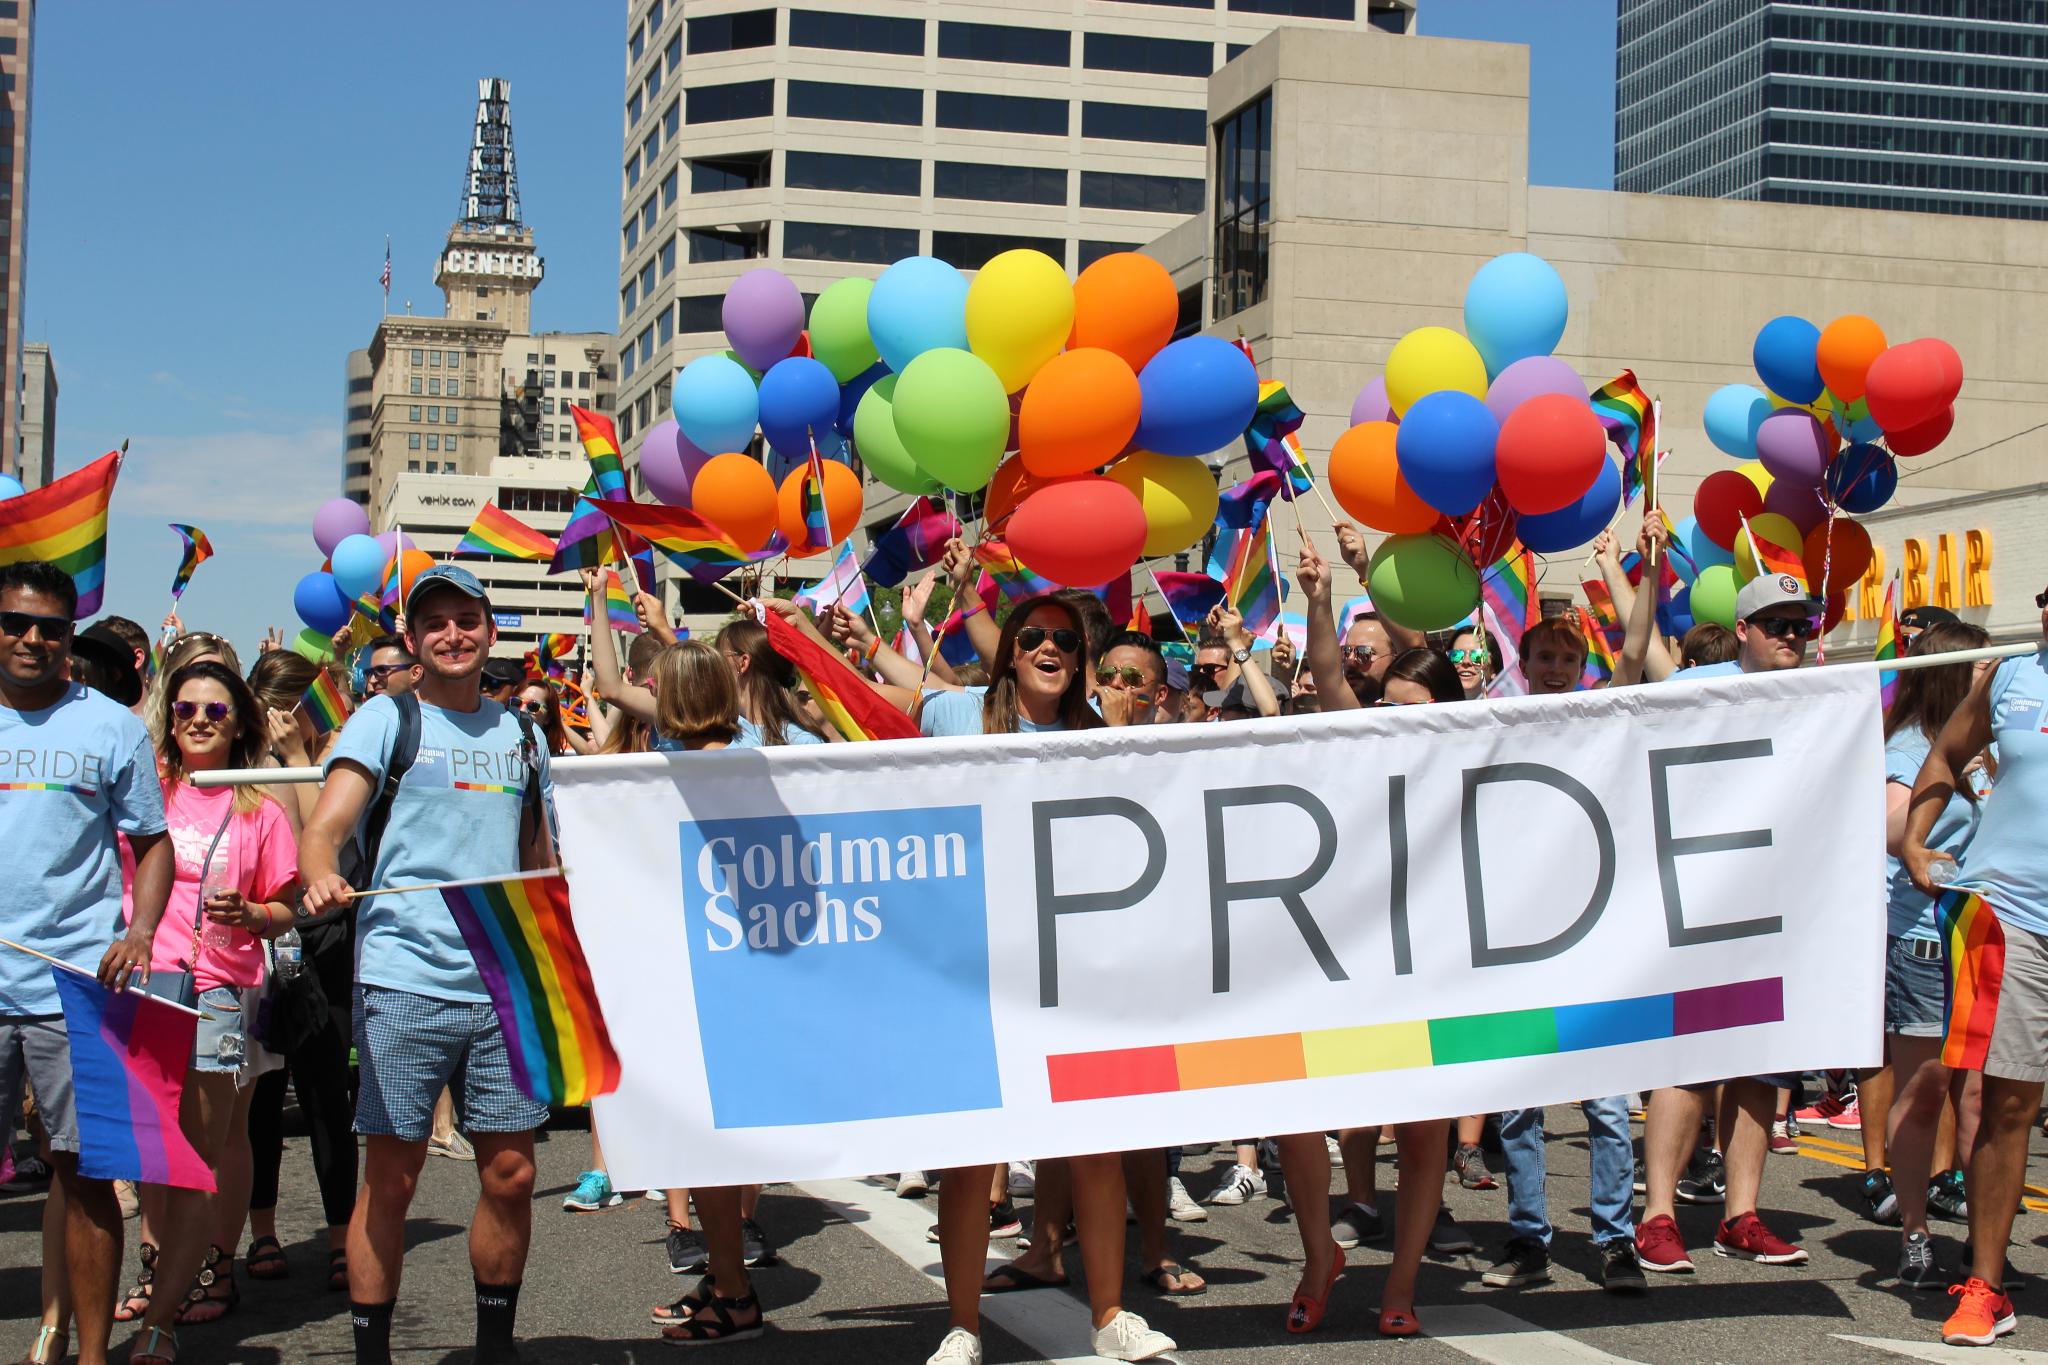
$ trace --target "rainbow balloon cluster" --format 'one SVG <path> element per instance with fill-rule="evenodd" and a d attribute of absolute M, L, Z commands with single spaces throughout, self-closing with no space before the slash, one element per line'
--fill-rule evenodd
<path fill-rule="evenodd" d="M 303 576 L 293 590 L 294 607 L 306 627 L 292 647 L 319 662 L 334 656 L 334 637 L 358 617 L 375 624 L 389 623 L 416 577 L 434 564 L 431 558 L 396 531 L 372 536 L 367 512 L 350 498 L 334 498 L 321 505 L 313 517 L 312 536 L 325 560 L 319 568 Z"/>
<path fill-rule="evenodd" d="M 1811 586 L 1826 599 L 1825 629 L 1843 618 L 1847 588 L 1866 572 L 1873 558 L 1870 536 L 1851 516 L 1876 511 L 1893 497 L 1898 481 L 1898 458 L 1914 458 L 1935 448 L 1949 434 L 1964 373 L 1954 347 L 1933 337 L 1890 345 L 1877 322 L 1850 314 L 1821 327 L 1795 316 L 1772 318 L 1757 334 L 1751 359 L 1762 386 L 1731 384 L 1713 393 L 1704 408 L 1704 426 L 1711 443 L 1741 464 L 1709 475 L 1695 491 L 1693 515 L 1676 526 L 1674 567 L 1689 583 L 1689 612 L 1694 619 L 1732 625 L 1736 592 L 1758 569 L 1753 539 L 1767 541 L 1805 564 Z"/>

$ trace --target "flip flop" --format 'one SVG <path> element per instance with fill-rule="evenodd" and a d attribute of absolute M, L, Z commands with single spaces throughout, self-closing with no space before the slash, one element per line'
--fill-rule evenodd
<path fill-rule="evenodd" d="M 984 1294 L 997 1294 L 1066 1287 L 1070 1280 L 1064 1275 L 1056 1279 L 1037 1276 L 1013 1264 L 1006 1264 L 989 1273 L 984 1279 L 982 1288 Z"/>
<path fill-rule="evenodd" d="M 1143 1273 L 1140 1278 L 1161 1295 L 1171 1297 L 1192 1297 L 1206 1293 L 1208 1287 L 1206 1283 L 1201 1283 L 1192 1288 L 1175 1288 L 1173 1282 L 1181 1278 L 1196 1273 L 1177 1263 L 1168 1262 Z"/>

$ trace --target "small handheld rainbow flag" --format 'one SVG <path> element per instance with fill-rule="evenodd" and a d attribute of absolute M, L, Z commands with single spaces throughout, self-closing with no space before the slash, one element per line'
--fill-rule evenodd
<path fill-rule="evenodd" d="M 1895 577 L 1887 586 L 1883 609 L 1883 616 L 1873 651 L 1873 660 L 1881 664 L 1896 661 L 1900 654 L 1901 629 L 1895 599 L 1897 581 Z M 1899 673 L 1895 670 L 1880 670 L 1881 706 L 1884 713 L 1888 715 L 1897 697 Z"/>
<path fill-rule="evenodd" d="M 563 633 L 549 632 L 540 636 L 535 649 L 528 654 L 531 661 L 529 672 L 552 678 L 566 674 L 567 668 L 565 661 L 575 653 L 579 637 Z"/>
<path fill-rule="evenodd" d="M 1997 1017 L 2006 951 L 2005 936 L 1994 906 L 1975 893 L 1952 887 L 1936 898 L 1937 923 L 1947 950 L 1947 987 L 1942 1064 L 1959 1070 L 1982 1070 Z"/>
<path fill-rule="evenodd" d="M 1511 652 L 1519 648 L 1522 635 L 1538 617 L 1541 608 L 1533 592 L 1535 574 L 1533 554 L 1517 541 L 1503 557 L 1487 568 L 1481 576 L 1481 599 L 1491 609 L 1503 637 L 1500 641 L 1503 650 Z"/>
<path fill-rule="evenodd" d="M 588 568 L 600 568 L 615 561 L 619 554 L 613 523 L 599 508 L 599 502 L 586 497 L 578 499 L 570 519 L 558 538 L 555 552 L 549 563 L 548 573 L 555 574 Z"/>
<path fill-rule="evenodd" d="M 1587 656 L 1582 686 L 1590 688 L 1613 679 L 1616 663 L 1616 654 L 1604 631 L 1585 607 L 1574 608 L 1578 619 L 1577 623 L 1587 645 Z"/>
<path fill-rule="evenodd" d="M 1005 597 L 1023 599 L 1054 591 L 1059 586 L 1024 565 L 1004 542 L 992 539 L 983 541 L 972 548 L 973 556 L 993 579 Z"/>
<path fill-rule="evenodd" d="M 124 1179 L 205 1191 L 216 1190 L 213 1172 L 183 1135 L 179 1115 L 183 1088 L 198 1021 L 195 1016 L 153 1004 L 139 991 L 112 992 L 86 974 L 50 968 L 61 1001 L 70 1052 L 71 1074 L 80 1147 L 78 1173 L 93 1179 Z"/>
<path fill-rule="evenodd" d="M 184 550 L 171 587 L 171 595 L 175 604 L 189 584 L 196 568 L 215 553 L 205 533 L 197 527 L 174 523 L 169 527 L 179 535 L 184 543 Z"/>
<path fill-rule="evenodd" d="M 0 503 L 0 565 L 33 560 L 51 561 L 71 576 L 78 593 L 76 620 L 98 614 L 103 604 L 106 564 L 107 512 L 122 459 L 120 452 L 111 452 L 90 465 L 49 484 Z"/>
<path fill-rule="evenodd" d="M 1756 576 L 1767 574 L 1780 575 L 1794 580 L 1801 590 L 1811 591 L 1806 569 L 1803 562 L 1796 554 L 1768 539 L 1757 535 L 1744 515 L 1741 519 L 1744 534 L 1749 540 L 1756 567 Z"/>
<path fill-rule="evenodd" d="M 316 735 L 325 735 L 340 727 L 350 715 L 349 704 L 332 674 L 323 667 L 301 697 L 299 705 L 313 725 Z"/>
<path fill-rule="evenodd" d="M 699 514 L 686 509 L 652 506 L 630 502 L 592 504 L 617 528 L 651 544 L 702 582 L 706 571 L 713 580 L 751 560 L 723 530 Z"/>
<path fill-rule="evenodd" d="M 825 496 L 823 462 L 814 439 L 810 444 L 806 471 L 802 481 L 801 493 L 806 539 L 813 548 L 821 549 L 831 544 L 832 536 Z"/>
<path fill-rule="evenodd" d="M 578 437 L 592 468 L 592 476 L 599 499 L 607 501 L 629 501 L 629 494 L 615 427 L 610 418 L 570 403 L 569 409 Z"/>
<path fill-rule="evenodd" d="M 1264 525 L 1239 532 L 1225 580 L 1225 600 L 1231 609 L 1241 617 L 1244 631 L 1256 637 L 1263 635 L 1279 617 L 1281 602 L 1272 546 L 1271 518 L 1262 518 Z"/>
<path fill-rule="evenodd" d="M 762 619 L 771 647 L 794 667 L 804 688 L 808 690 L 830 724 L 848 741 L 913 738 L 921 734 L 917 725 L 904 713 L 888 703 L 844 662 L 792 625 L 775 611 L 766 611 Z"/>
<path fill-rule="evenodd" d="M 1635 461 L 1644 445 L 1654 449 L 1655 429 L 1651 401 L 1640 387 L 1632 370 L 1625 371 L 1596 390 L 1589 400 L 1596 416 L 1625 458 Z"/>
<path fill-rule="evenodd" d="M 1154 574 L 1154 580 L 1169 610 L 1185 632 L 1199 629 L 1209 613 L 1224 597 L 1224 585 L 1206 574 L 1175 571 L 1163 571 Z"/>
<path fill-rule="evenodd" d="M 585 956 L 574 929 L 566 879 L 556 875 L 445 889 L 441 893 L 473 957 L 500 1022 L 516 1083 L 537 1103 L 574 1107 L 617 1088 L 621 1065 L 610 1040 Z"/>
<path fill-rule="evenodd" d="M 1289 500 L 1312 489 L 1313 479 L 1296 434 L 1304 420 L 1304 414 L 1292 399 L 1283 380 L 1261 381 L 1254 415 L 1244 434 L 1244 444 L 1254 463 L 1282 477 L 1286 483 L 1277 491 Z"/>
<path fill-rule="evenodd" d="M 611 629 L 630 634 L 640 634 L 643 629 L 634 606 L 634 599 L 627 591 L 616 571 L 608 568 L 605 572 L 605 584 L 604 595 L 607 621 Z M 584 616 L 586 626 L 593 624 L 594 619 L 590 601 L 586 598 Z"/>
<path fill-rule="evenodd" d="M 551 561 L 558 547 L 554 540 L 503 511 L 491 502 L 486 502 L 458 545 L 456 550 L 532 562 Z"/>

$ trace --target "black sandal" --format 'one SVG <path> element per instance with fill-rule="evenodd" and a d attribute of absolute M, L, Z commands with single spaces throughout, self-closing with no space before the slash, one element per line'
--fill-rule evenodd
<path fill-rule="evenodd" d="M 651 1312 L 650 1317 L 654 1325 L 664 1327 L 681 1324 L 690 1321 L 696 1314 L 705 1310 L 712 1301 L 715 1292 L 712 1277 L 707 1274 L 696 1287 L 670 1304 L 657 1306 Z"/>
<path fill-rule="evenodd" d="M 345 1247 L 331 1247 L 328 1252 L 328 1276 L 327 1289 L 331 1292 L 347 1290 L 349 1286 L 348 1277 L 347 1251 Z"/>
<path fill-rule="evenodd" d="M 245 1259 L 245 1267 L 250 1277 L 255 1280 L 279 1280 L 290 1277 L 290 1270 L 281 1244 L 275 1236 L 265 1236 L 252 1241 Z"/>
<path fill-rule="evenodd" d="M 200 1325 L 220 1321 L 238 1306 L 240 1297 L 233 1270 L 233 1256 L 216 1245 L 211 1245 L 193 1284 L 187 1291 L 174 1319 L 177 1326 Z M 219 1306 L 219 1312 L 204 1316 L 198 1315 L 194 1310 L 209 1304 Z M 213 1292 L 224 1286 L 226 1293 Z"/>
<path fill-rule="evenodd" d="M 727 1298 L 715 1295 L 687 1321 L 663 1327 L 662 1339 L 686 1345 L 723 1343 L 751 1339 L 764 1335 L 766 1323 L 757 1294 L 751 1292 L 740 1298 Z M 735 1322 L 733 1314 L 751 1310 L 756 1314 L 755 1322 L 743 1325 Z"/>
<path fill-rule="evenodd" d="M 137 1283 L 125 1294 L 122 1302 L 116 1306 L 112 1316 L 115 1321 L 124 1322 L 137 1321 L 145 1315 L 152 1300 L 154 1268 L 158 1257 L 158 1247 L 145 1241 L 140 1244 L 139 1258 L 141 1267 Z M 140 1307 L 130 1308 L 138 1303 Z"/>

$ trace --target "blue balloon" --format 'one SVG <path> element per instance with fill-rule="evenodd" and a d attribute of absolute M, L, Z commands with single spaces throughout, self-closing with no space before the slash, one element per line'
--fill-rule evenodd
<path fill-rule="evenodd" d="M 1739 460 L 1756 459 L 1756 435 L 1764 419 L 1774 411 L 1766 394 L 1754 386 L 1743 384 L 1730 384 L 1719 389 L 1707 399 L 1703 414 L 1703 424 L 1710 441 L 1723 452 Z"/>
<path fill-rule="evenodd" d="M 22 481 L 10 475 L 0 474 L 0 502 L 22 495 L 26 491 Z"/>
<path fill-rule="evenodd" d="M 840 386 L 838 415 L 836 424 L 841 436 L 851 440 L 853 434 L 853 424 L 860 400 L 871 386 L 890 371 L 885 363 L 878 361 L 867 369 Z"/>
<path fill-rule="evenodd" d="M 1147 362 L 1138 376 L 1141 390 L 1141 412 L 1135 438 L 1137 446 L 1166 456 L 1203 456 L 1237 442 L 1257 410 L 1259 380 L 1254 367 L 1242 351 L 1218 337 L 1192 336 L 1169 343 Z"/>
<path fill-rule="evenodd" d="M 1788 315 L 1774 318 L 1759 331 L 1753 347 L 1753 366 L 1771 392 L 1792 403 L 1809 404 L 1819 398 L 1825 386 L 1817 365 L 1817 348 L 1820 337 L 1819 327 L 1802 318 Z"/>
<path fill-rule="evenodd" d="M 743 451 L 751 439 L 760 414 L 760 401 L 754 378 L 739 362 L 721 354 L 696 357 L 677 375 L 672 392 L 672 411 L 682 432 L 698 448 L 712 454 Z"/>
<path fill-rule="evenodd" d="M 1847 447 L 1830 463 L 1825 478 L 1829 490 L 1844 512 L 1860 515 L 1876 511 L 1888 503 L 1896 491 L 1898 480 L 1896 462 L 1888 452 L 1874 445 L 1859 443 Z"/>
<path fill-rule="evenodd" d="M 1696 625 L 1690 611 L 1690 584 L 1685 584 L 1675 589 L 1665 601 L 1659 603 L 1656 613 L 1658 627 L 1665 635 L 1682 637 Z"/>
<path fill-rule="evenodd" d="M 1833 424 L 1847 441 L 1859 443 L 1873 443 L 1881 439 L 1884 434 L 1882 427 L 1876 420 L 1867 416 L 1856 420 L 1846 420 L 1839 411 L 1832 415 Z"/>
<path fill-rule="evenodd" d="M 1568 297 L 1564 283 L 1550 263 L 1528 252 L 1512 252 L 1491 259 L 1475 273 L 1465 294 L 1463 309 L 1466 336 L 1480 353 L 1490 379 L 1517 360 L 1533 356 L 1549 356 L 1562 338 L 1568 315 Z"/>
<path fill-rule="evenodd" d="M 1683 583 L 1689 587 L 1696 576 L 1697 566 L 1688 561 L 1692 541 L 1697 532 L 1697 519 L 1689 516 L 1673 527 L 1671 541 L 1678 553 L 1670 554 L 1669 559 L 1674 571 Z"/>
<path fill-rule="evenodd" d="M 777 362 L 764 374 L 759 387 L 759 423 L 771 447 L 799 458 L 807 457 L 810 439 L 815 436 L 822 450 L 835 439 L 840 399 L 839 386 L 828 367 L 812 357 L 792 356 Z"/>
<path fill-rule="evenodd" d="M 388 557 L 383 547 L 371 535 L 355 534 L 346 537 L 336 544 L 329 561 L 332 579 L 340 592 L 349 599 L 355 599 L 381 584 Z"/>
<path fill-rule="evenodd" d="M 1495 449 L 1500 423 L 1481 400 L 1459 390 L 1442 390 L 1424 395 L 1410 405 L 1397 430 L 1396 449 L 1399 471 L 1412 490 L 1433 508 L 1449 516 L 1461 516 L 1473 510 L 1491 491 L 1496 480 Z"/>
<path fill-rule="evenodd" d="M 895 372 L 901 373 L 913 359 L 927 350 L 942 348 L 969 350 L 965 316 L 968 282 L 958 269 L 935 257 L 913 256 L 891 264 L 876 281 L 868 297 L 867 319 L 869 334 L 883 361 Z"/>
<path fill-rule="evenodd" d="M 1720 546 L 1710 538 L 1694 519 L 1688 518 L 1689 530 L 1683 545 L 1698 570 L 1703 571 L 1715 565 L 1734 565 L 1734 556 L 1731 549 Z"/>
<path fill-rule="evenodd" d="M 303 576 L 294 589 L 294 608 L 307 626 L 323 634 L 332 635 L 348 622 L 352 609 L 351 599 L 343 594 L 331 572 L 316 571 Z"/>
<path fill-rule="evenodd" d="M 1575 548 L 1591 540 L 1610 524 L 1619 506 L 1621 495 L 1621 473 L 1615 461 L 1603 457 L 1601 470 L 1591 489 L 1576 502 L 1556 512 L 1520 517 L 1516 525 L 1517 535 L 1527 548 L 1537 553 L 1556 553 Z M 1409 419 L 1404 417 L 1403 428 Z"/>

